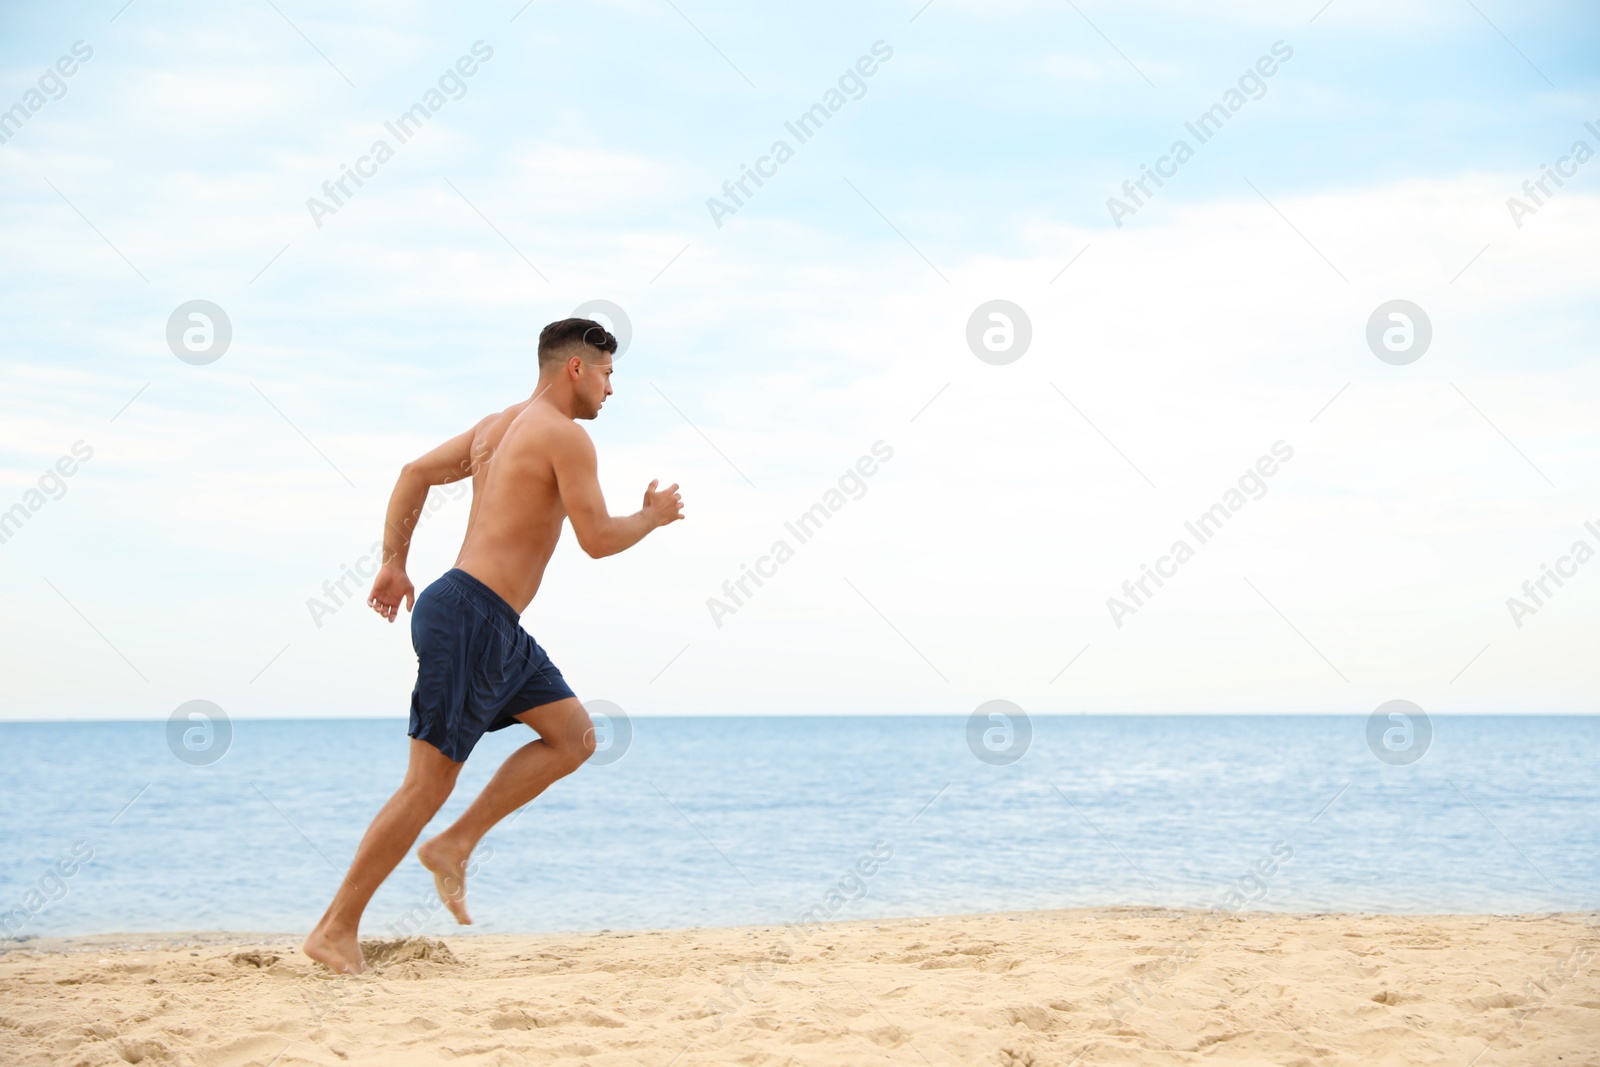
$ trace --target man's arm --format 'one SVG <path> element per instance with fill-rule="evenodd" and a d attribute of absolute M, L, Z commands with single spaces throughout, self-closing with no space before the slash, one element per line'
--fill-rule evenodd
<path fill-rule="evenodd" d="M 414 602 L 414 587 L 405 573 L 412 533 L 423 509 L 429 489 L 434 485 L 447 484 L 471 475 L 474 469 L 470 446 L 481 423 L 403 466 L 388 505 L 383 536 L 382 564 L 369 596 L 368 605 L 393 623 L 403 599 L 409 612 Z"/>
<path fill-rule="evenodd" d="M 569 432 L 560 433 L 552 451 L 552 462 L 561 499 L 580 547 L 594 559 L 621 552 L 637 543 L 653 529 L 683 518 L 681 498 L 676 484 L 658 492 L 658 480 L 652 480 L 645 492 L 643 509 L 630 515 L 618 517 L 609 515 L 598 481 L 596 453 L 592 442 L 580 426 L 572 425 Z"/>

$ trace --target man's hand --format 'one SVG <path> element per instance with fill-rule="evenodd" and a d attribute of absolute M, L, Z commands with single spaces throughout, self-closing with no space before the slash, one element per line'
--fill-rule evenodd
<path fill-rule="evenodd" d="M 408 613 L 412 608 L 415 597 L 414 587 L 402 567 L 391 564 L 382 565 L 376 577 L 367 604 L 392 624 L 397 616 L 400 603 L 404 600 Z"/>
<path fill-rule="evenodd" d="M 657 491 L 658 480 L 652 480 L 644 495 L 644 512 L 654 527 L 660 527 L 683 518 L 681 495 L 678 491 L 679 487 L 676 483 L 664 490 Z"/>

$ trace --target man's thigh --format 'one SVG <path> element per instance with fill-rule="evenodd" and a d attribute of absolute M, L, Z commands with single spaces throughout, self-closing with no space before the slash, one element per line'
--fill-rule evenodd
<path fill-rule="evenodd" d="M 568 697 L 533 708 L 512 717 L 532 727 L 546 743 L 558 748 L 593 748 L 593 722 L 577 697 Z"/>
<path fill-rule="evenodd" d="M 405 775 L 406 783 L 413 786 L 440 789 L 447 794 L 452 790 L 463 764 L 450 758 L 430 742 L 415 738 L 410 738 L 408 766 Z"/>

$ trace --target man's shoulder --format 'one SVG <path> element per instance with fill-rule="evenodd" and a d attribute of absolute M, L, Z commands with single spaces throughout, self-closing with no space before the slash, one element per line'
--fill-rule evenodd
<path fill-rule="evenodd" d="M 505 443 L 519 449 L 561 451 L 573 449 L 593 449 L 592 443 L 587 433 L 576 421 L 540 405 L 525 401 L 500 414 L 513 414 L 505 434 Z"/>

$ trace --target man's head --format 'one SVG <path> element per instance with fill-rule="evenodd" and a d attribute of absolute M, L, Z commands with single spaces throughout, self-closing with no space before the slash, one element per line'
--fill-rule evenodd
<path fill-rule="evenodd" d="M 570 413 L 573 418 L 592 419 L 597 416 L 606 397 L 611 395 L 612 358 L 618 346 L 615 337 L 596 321 L 582 318 L 568 318 L 548 324 L 541 332 L 538 345 L 541 391 L 550 391 L 557 402 L 570 401 Z"/>

